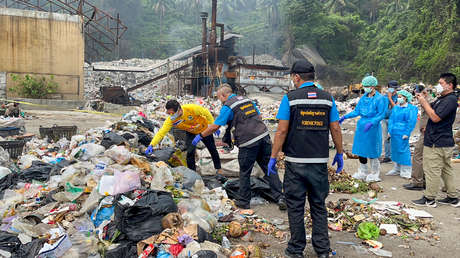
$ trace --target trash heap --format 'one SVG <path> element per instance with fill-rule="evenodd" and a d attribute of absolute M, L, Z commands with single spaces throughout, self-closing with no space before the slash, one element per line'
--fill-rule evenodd
<path fill-rule="evenodd" d="M 82 135 L 74 135 L 70 140 L 63 138 L 56 142 L 46 139 L 34 138 L 27 142 L 22 156 L 12 162 L 5 151 L 0 151 L 0 212 L 2 221 L 0 231 L 0 256 L 13 257 L 192 257 L 239 257 L 239 253 L 252 254 L 260 258 L 260 249 L 267 245 L 239 246 L 232 247 L 228 240 L 215 239 L 216 231 L 224 226 L 239 223 L 246 229 L 240 236 L 244 236 L 249 231 L 260 232 L 280 238 L 287 237 L 274 224 L 254 215 L 252 210 L 239 211 L 231 199 L 237 197 L 239 186 L 238 179 L 229 179 L 219 175 L 202 176 L 185 167 L 184 144 L 168 134 L 153 154 L 147 157 L 142 154 L 160 125 L 161 111 L 157 108 L 163 100 L 151 104 L 146 109 L 133 111 L 124 115 L 121 121 L 99 128 L 89 130 Z M 252 177 L 253 205 L 264 204 L 275 199 L 268 194 L 270 187 L 263 179 Z"/>
<path fill-rule="evenodd" d="M 328 174 L 330 189 L 330 193 L 345 193 L 349 194 L 366 192 L 373 191 L 375 196 L 377 192 L 382 192 L 383 190 L 376 182 L 368 183 L 354 178 L 349 174 L 344 171 L 338 174 L 334 168 L 328 167 Z"/>

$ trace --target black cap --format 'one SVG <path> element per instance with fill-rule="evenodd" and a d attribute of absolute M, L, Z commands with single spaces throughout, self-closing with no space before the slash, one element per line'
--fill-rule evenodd
<path fill-rule="evenodd" d="M 389 80 L 388 87 L 394 88 L 398 88 L 398 82 L 395 80 L 391 80 L 390 82 Z"/>
<path fill-rule="evenodd" d="M 294 62 L 291 68 L 290 73 L 291 74 L 312 73 L 316 72 L 315 71 L 314 66 L 308 61 L 304 59 Z"/>

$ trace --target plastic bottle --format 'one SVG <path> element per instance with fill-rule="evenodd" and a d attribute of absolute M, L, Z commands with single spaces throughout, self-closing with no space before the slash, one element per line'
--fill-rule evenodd
<path fill-rule="evenodd" d="M 222 247 L 228 249 L 232 248 L 231 247 L 231 243 L 227 237 L 225 236 L 223 236 L 222 241 Z"/>

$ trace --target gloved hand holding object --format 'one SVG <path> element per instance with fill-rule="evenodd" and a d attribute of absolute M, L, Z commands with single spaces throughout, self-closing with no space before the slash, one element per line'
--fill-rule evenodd
<path fill-rule="evenodd" d="M 272 174 L 277 174 L 276 167 L 276 160 L 277 162 L 276 158 L 270 158 L 270 160 L 268 166 L 267 176 L 270 176 Z"/>

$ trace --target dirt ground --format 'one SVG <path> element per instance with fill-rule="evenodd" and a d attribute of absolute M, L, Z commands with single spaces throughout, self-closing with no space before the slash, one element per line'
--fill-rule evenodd
<path fill-rule="evenodd" d="M 454 208 L 450 206 L 439 206 L 435 208 L 422 208 L 434 216 L 435 231 L 440 237 L 440 241 L 431 240 L 415 240 L 411 237 L 404 239 L 394 236 L 382 236 L 378 239 L 384 244 L 384 249 L 392 252 L 394 257 L 459 257 L 460 249 L 458 242 L 458 236 L 460 236 L 460 208 Z M 77 125 L 80 134 L 88 129 L 103 126 L 108 122 L 116 121 L 120 118 L 109 116 L 66 111 L 38 111 L 30 110 L 26 113 L 34 118 L 26 121 L 26 130 L 30 133 L 38 133 L 39 126 L 66 125 Z M 385 191 L 379 194 L 378 199 L 386 201 L 397 201 L 407 204 L 412 200 L 422 197 L 422 192 L 404 190 L 401 186 L 409 181 L 399 177 L 383 175 L 392 168 L 392 164 L 382 164 L 381 173 L 382 182 L 380 184 Z M 373 257 L 373 254 L 359 254 L 350 246 L 335 243 L 339 241 L 344 241 L 360 243 L 359 239 L 350 233 L 330 231 L 331 248 L 337 252 L 336 257 Z M 254 235 L 254 242 L 262 242 L 270 244 L 268 248 L 263 250 L 263 257 L 282 257 L 287 243 L 281 242 L 276 238 L 258 233 Z M 287 213 L 279 211 L 276 205 L 271 204 L 252 207 L 257 214 L 269 220 L 280 217 L 287 225 Z M 357 171 L 358 160 L 345 160 L 345 171 L 351 174 Z M 361 194 L 330 194 L 327 200 L 335 201 L 341 198 L 361 197 Z M 278 96 L 260 96 L 262 105 L 281 98 Z M 345 149 L 351 150 L 353 135 L 344 135 Z M 460 163 L 454 164 L 454 170 L 457 174 L 456 185 L 460 185 Z M 307 257 L 316 257 L 309 241 L 305 253 Z M 354 129 L 354 123 L 346 123 L 344 127 Z M 231 238 L 232 243 L 242 242 Z M 439 198 L 445 197 L 445 193 L 440 193 Z M 431 236 L 434 232 L 428 232 L 425 236 Z M 335 151 L 331 151 L 331 156 L 335 155 Z M 280 171 L 281 179 L 284 172 Z"/>

